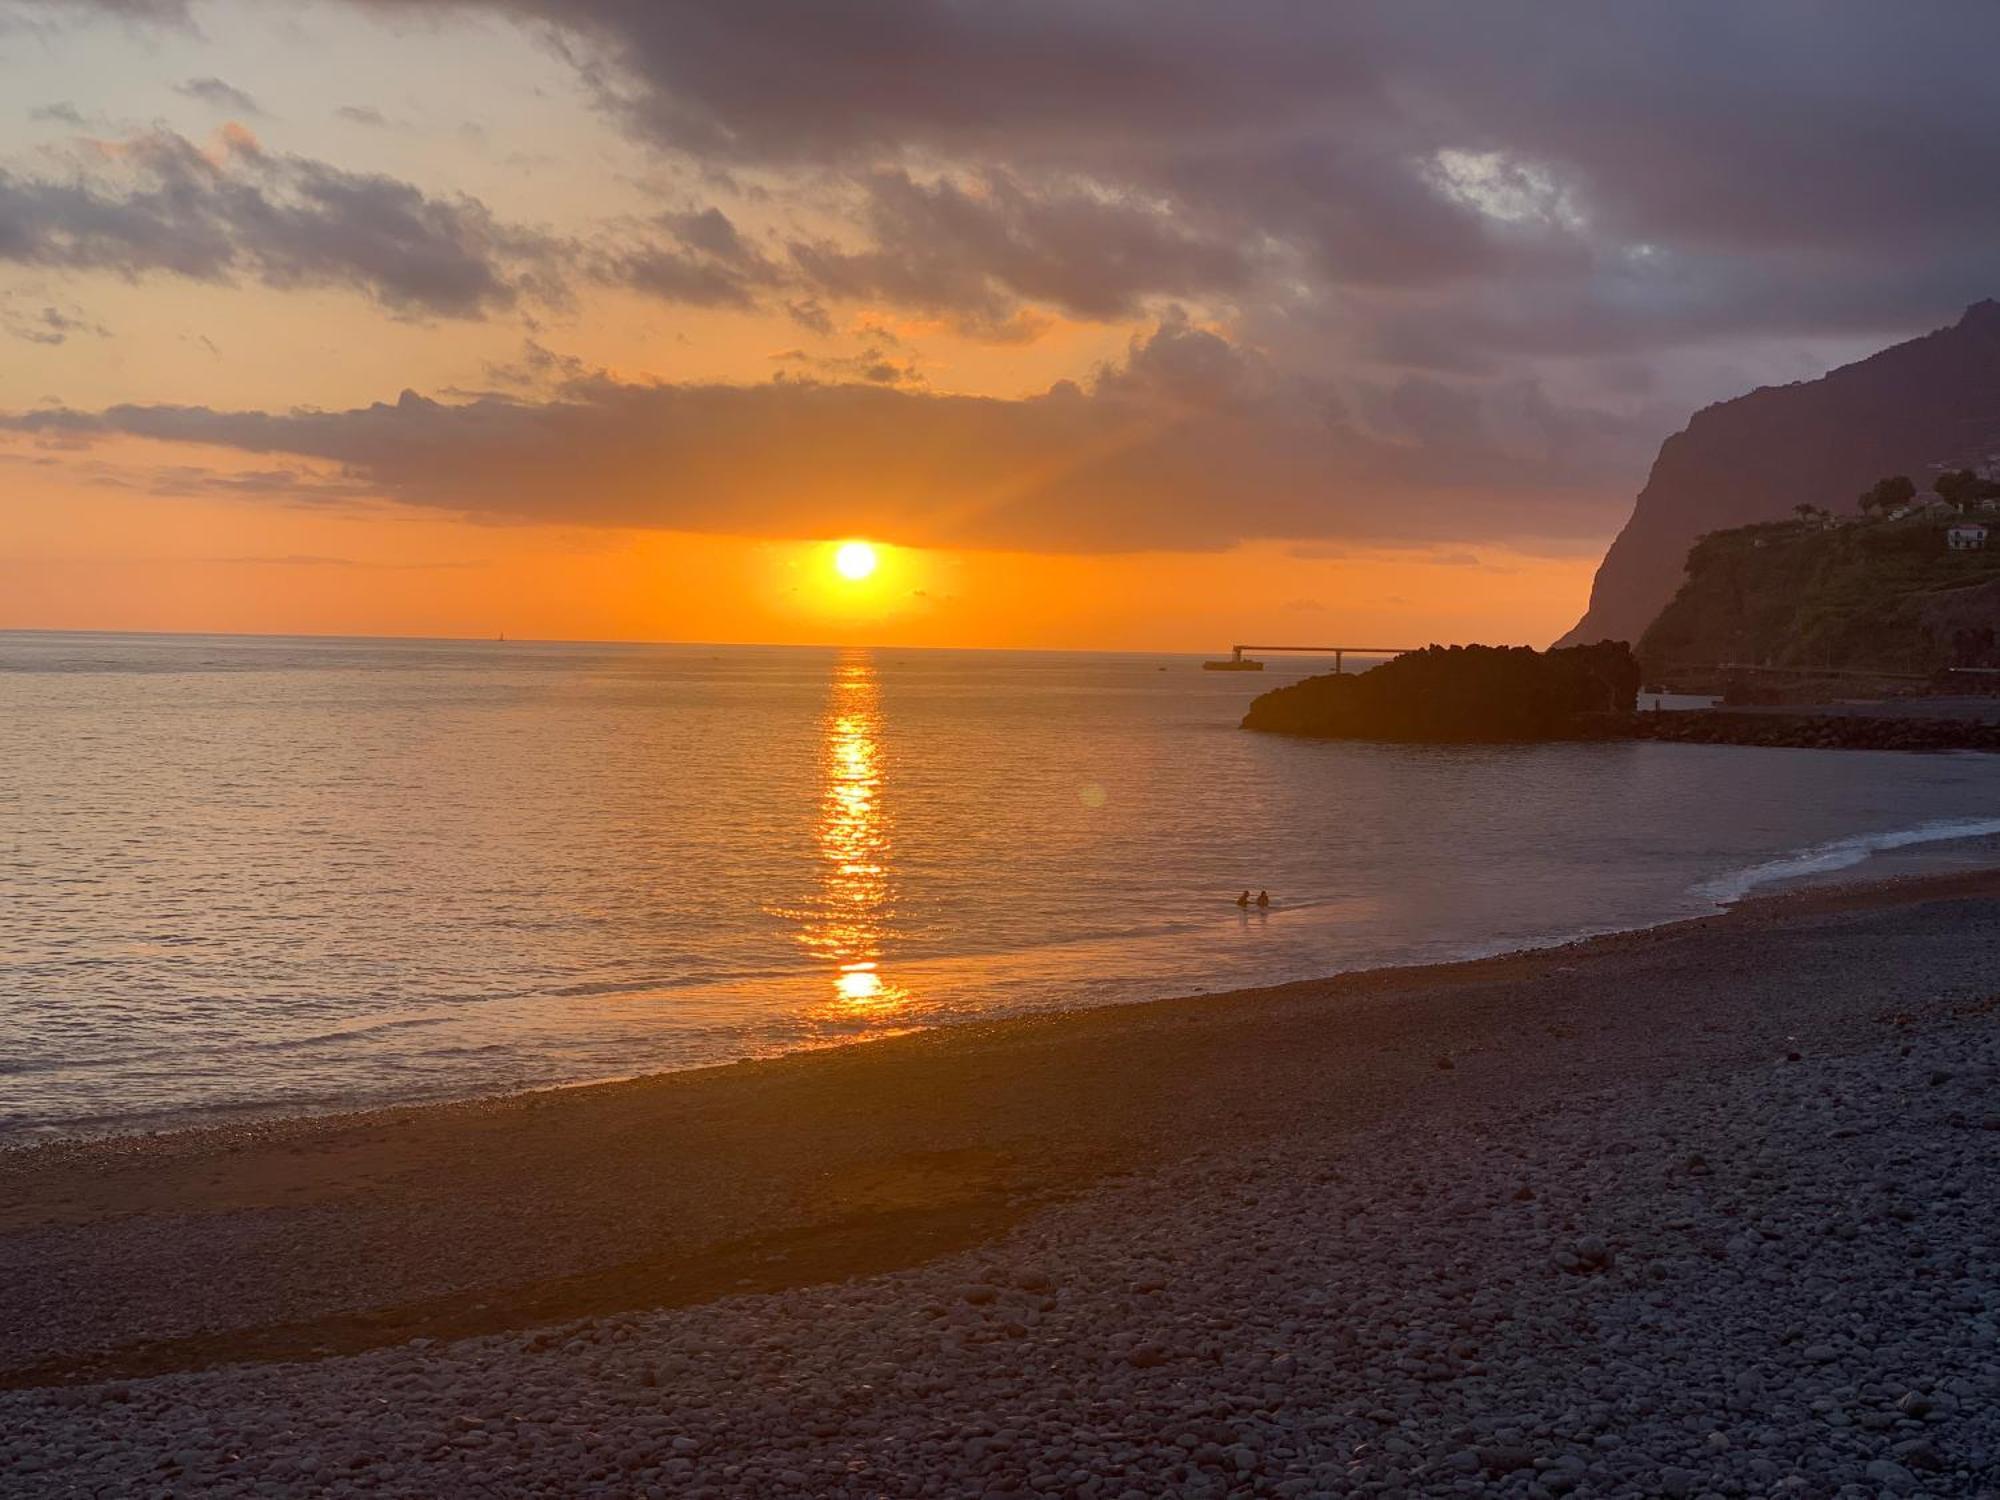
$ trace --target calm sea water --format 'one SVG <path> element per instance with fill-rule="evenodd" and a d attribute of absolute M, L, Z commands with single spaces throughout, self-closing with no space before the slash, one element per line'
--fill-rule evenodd
<path fill-rule="evenodd" d="M 1288 741 L 1235 729 L 1249 696 L 1312 665 L 1253 675 L 1201 673 L 1193 659 L 1145 656 L 0 634 L 0 1137 L 158 1126 L 244 1108 L 306 1109 L 521 1089 L 815 1046 L 973 1017 L 1222 989 L 1367 965 L 1469 955 L 1708 910 L 1760 882 L 1856 863 L 1878 848 L 2000 831 L 2000 760 L 1635 744 L 1420 749 Z M 1273 908 L 1241 914 L 1231 900 L 1242 887 L 1270 889 Z"/>

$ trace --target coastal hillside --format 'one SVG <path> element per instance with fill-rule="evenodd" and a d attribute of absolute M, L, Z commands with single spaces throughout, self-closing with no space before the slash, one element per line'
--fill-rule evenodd
<path fill-rule="evenodd" d="M 1360 675 L 1324 674 L 1266 692 L 1253 701 L 1242 723 L 1245 728 L 1316 737 L 1429 743 L 1516 742 L 1570 737 L 1580 715 L 1628 713 L 1634 708 L 1639 681 L 1638 665 L 1624 642 L 1604 642 L 1597 645 L 1539 652 L 1527 647 L 1437 646 L 1403 654 Z"/>
<path fill-rule="evenodd" d="M 1905 520 L 1833 525 L 1811 519 L 1733 528 L 1703 537 L 1688 553 L 1683 585 L 1640 639 L 1639 656 L 1650 678 L 1680 669 L 1730 664 L 1927 674 L 1946 667 L 2000 667 L 2000 548 L 1952 548 L 1949 518 L 1921 516 Z"/>
<path fill-rule="evenodd" d="M 1612 639 L 1635 640 L 1675 594 L 1690 546 L 1704 534 L 1787 517 L 1797 505 L 1840 506 L 1882 474 L 1907 473 L 1922 485 L 1940 468 L 1975 468 L 2000 450 L 2000 304 L 1989 300 L 1971 306 L 1957 324 L 1874 355 L 1811 382 L 1766 388 L 1705 409 L 1663 444 L 1630 519 L 1599 566 L 1586 615 L 1557 645 Z"/>

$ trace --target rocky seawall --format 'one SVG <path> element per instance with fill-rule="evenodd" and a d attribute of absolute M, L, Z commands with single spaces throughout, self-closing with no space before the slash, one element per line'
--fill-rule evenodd
<path fill-rule="evenodd" d="M 1948 718 L 1880 717 L 1714 711 L 1648 712 L 1579 720 L 1579 739 L 1640 739 L 1674 743 L 1741 745 L 1766 747 L 1920 751 L 1980 750 L 2000 752 L 2000 724 Z"/>

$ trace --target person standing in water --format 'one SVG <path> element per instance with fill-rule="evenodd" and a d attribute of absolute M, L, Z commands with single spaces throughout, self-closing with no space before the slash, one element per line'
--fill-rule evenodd
<path fill-rule="evenodd" d="M 1236 899 L 1235 904 L 1240 908 L 1247 908 L 1251 902 L 1251 897 L 1249 892 L 1246 888 Z"/>
<path fill-rule="evenodd" d="M 1256 900 L 1256 905 L 1260 908 L 1268 908 L 1270 905 L 1270 899 L 1267 891 L 1260 890 Z"/>

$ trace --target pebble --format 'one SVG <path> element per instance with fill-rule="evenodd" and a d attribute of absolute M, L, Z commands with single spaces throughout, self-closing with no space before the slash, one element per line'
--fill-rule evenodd
<path fill-rule="evenodd" d="M 0 1392 L 0 1497 L 290 1500 L 324 1496 L 826 1497 L 831 1500 L 1231 1497 L 1579 1496 L 1586 1500 L 2000 1496 L 2000 1178 L 1990 1134 L 1950 1122 L 1982 1119 L 2000 1060 L 2000 1039 L 1989 1023 L 1822 1049 L 1781 1070 L 1694 1072 L 1658 1086 L 1575 1093 L 1552 1111 L 1472 1098 L 1476 1068 L 1441 1094 L 1462 1113 L 1334 1137 L 1311 1124 L 1253 1149 L 1226 1145 L 1038 1211 L 997 1242 L 888 1275 L 455 1342 L 424 1341 L 301 1365 L 228 1368 L 74 1389 Z"/>

